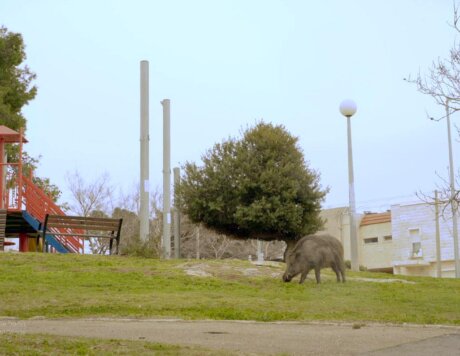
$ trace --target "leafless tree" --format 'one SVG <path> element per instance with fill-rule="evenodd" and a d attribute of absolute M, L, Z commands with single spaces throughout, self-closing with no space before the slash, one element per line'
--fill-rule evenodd
<path fill-rule="evenodd" d="M 207 241 L 210 248 L 214 254 L 215 259 L 221 259 L 224 254 L 227 250 L 230 244 L 231 240 L 225 236 L 227 235 L 220 235 L 216 236 L 218 237 L 212 238 Z"/>
<path fill-rule="evenodd" d="M 262 252 L 264 256 L 264 259 L 269 260 L 278 260 L 283 259 L 283 255 L 286 248 L 286 241 L 279 241 L 276 240 L 272 241 L 262 241 Z M 250 244 L 254 252 L 255 257 L 257 253 L 257 240 L 250 240 Z"/>
<path fill-rule="evenodd" d="M 436 184 L 436 190 L 438 194 L 437 198 L 433 195 L 422 192 L 417 192 L 416 195 L 419 199 L 428 204 L 433 205 L 437 204 L 440 208 L 441 215 L 445 218 L 450 218 L 452 213 L 446 208 L 451 207 L 451 202 L 454 201 L 460 204 L 460 191 L 456 190 L 452 196 L 450 184 L 445 178 L 438 174 L 437 175 L 439 179 L 440 183 Z M 459 176 L 457 175 L 455 182 L 455 186 L 458 187 L 460 186 Z"/>
<path fill-rule="evenodd" d="M 86 217 L 91 216 L 108 216 L 109 211 L 111 211 L 111 204 L 113 197 L 113 188 L 110 184 L 110 179 L 108 173 L 105 173 L 91 182 L 86 182 L 77 170 L 72 173 L 68 173 L 66 176 L 68 187 L 72 195 L 73 200 L 69 205 L 70 211 L 75 214 Z M 108 249 L 108 243 L 107 239 L 99 238 L 88 238 L 89 244 L 92 253 L 99 254 L 105 254 Z"/>
<path fill-rule="evenodd" d="M 139 203 L 140 201 L 139 187 L 136 183 L 131 192 L 126 194 L 120 191 L 117 207 L 113 212 L 113 217 L 119 218 L 123 218 L 123 222 L 121 235 L 122 237 L 120 245 L 120 254 L 126 254 L 139 255 L 147 257 L 158 257 L 160 250 L 160 241 L 162 233 L 162 214 L 159 208 L 161 205 L 161 196 L 156 189 L 152 194 L 151 192 L 150 203 L 149 232 L 149 237 L 148 241 L 140 241 Z"/>
<path fill-rule="evenodd" d="M 434 61 L 426 74 L 419 73 L 414 79 L 410 77 L 405 80 L 416 85 L 418 90 L 422 93 L 433 97 L 437 104 L 444 106 L 449 99 L 449 108 L 452 112 L 460 110 L 460 43 L 456 42 L 450 50 L 448 58 L 439 58 Z M 453 21 L 451 26 L 456 32 L 460 33 L 460 24 L 459 3 L 453 3 Z"/>
<path fill-rule="evenodd" d="M 445 107 L 449 114 L 460 110 L 460 42 L 455 42 L 450 50 L 448 58 L 439 58 L 433 62 L 426 74 L 419 73 L 414 79 L 410 77 L 406 79 L 409 83 L 415 84 L 419 92 L 431 96 L 437 104 Z M 447 206 L 451 205 L 453 208 L 460 203 L 460 191 L 452 192 L 448 181 L 439 175 L 441 183 L 437 188 L 440 194 L 438 203 L 444 207 L 442 210 L 444 213 Z M 460 7 L 458 2 L 453 2 L 453 19 L 450 25 L 456 33 L 460 33 Z M 420 193 L 416 195 L 423 201 L 433 203 L 434 199 L 426 194 Z M 436 119 L 428 115 L 430 119 L 438 121 L 446 117 L 447 115 Z"/>
<path fill-rule="evenodd" d="M 197 243 L 198 234 L 198 226 L 190 222 L 187 216 L 181 216 L 181 256 L 187 258 L 195 258 L 199 255 L 200 258 L 207 259 L 218 259 L 229 258 L 246 259 L 250 256 L 254 259 L 257 252 L 257 245 L 256 240 L 236 240 L 224 235 L 219 234 L 202 226 L 199 227 L 199 243 Z M 277 260 L 282 256 L 285 249 L 285 243 L 281 241 L 264 242 L 264 255 L 266 259 Z"/>
<path fill-rule="evenodd" d="M 95 179 L 94 181 L 90 182 L 85 181 L 78 171 L 74 171 L 72 174 L 68 173 L 66 176 L 67 185 L 72 195 L 73 201 L 69 205 L 70 211 L 78 215 L 87 217 L 94 211 L 103 211 L 107 213 L 110 209 L 113 196 L 113 188 L 110 184 L 110 178 L 107 172 L 105 173 Z"/>
<path fill-rule="evenodd" d="M 140 207 L 140 190 L 138 184 L 133 184 L 132 188 L 127 192 L 120 190 L 118 194 L 117 204 L 116 205 L 121 208 L 133 212 L 135 212 L 138 216 Z"/>

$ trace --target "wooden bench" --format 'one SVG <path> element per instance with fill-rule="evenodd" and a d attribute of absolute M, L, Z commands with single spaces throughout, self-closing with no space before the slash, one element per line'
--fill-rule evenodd
<path fill-rule="evenodd" d="M 110 239 L 109 246 L 109 253 L 112 254 L 113 241 L 116 240 L 116 254 L 118 254 L 119 245 L 122 222 L 123 219 L 86 217 L 78 216 L 55 215 L 47 214 L 41 232 L 44 242 L 43 244 L 45 248 L 45 235 L 50 235 L 56 237 L 61 242 L 66 239 L 85 238 L 106 238 Z"/>

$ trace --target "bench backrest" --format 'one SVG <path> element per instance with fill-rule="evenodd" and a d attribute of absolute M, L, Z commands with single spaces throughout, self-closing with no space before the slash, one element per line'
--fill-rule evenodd
<path fill-rule="evenodd" d="M 60 238 L 60 239 L 81 237 L 86 238 L 94 237 L 99 238 L 110 238 L 110 253 L 112 253 L 113 240 L 116 240 L 116 253 L 118 253 L 118 249 L 122 223 L 122 219 L 106 218 L 100 218 L 76 216 L 58 215 L 47 214 L 43 226 L 43 236 L 48 235 L 53 235 Z"/>

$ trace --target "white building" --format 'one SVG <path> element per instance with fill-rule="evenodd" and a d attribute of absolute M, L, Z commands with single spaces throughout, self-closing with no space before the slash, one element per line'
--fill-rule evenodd
<path fill-rule="evenodd" d="M 422 276 L 430 276 L 434 277 L 438 276 L 437 267 L 436 219 L 434 206 L 426 203 L 419 203 L 417 204 L 400 204 L 391 206 L 392 216 L 392 229 L 394 249 L 393 252 L 393 268 L 395 274 Z M 440 258 L 439 265 L 441 277 L 455 277 L 455 270 L 451 212 L 449 208 L 445 209 L 441 205 L 439 209 L 442 213 L 439 217 L 439 254 Z"/>
<path fill-rule="evenodd" d="M 400 204 L 392 205 L 391 210 L 383 213 L 366 213 L 357 215 L 358 237 L 358 252 L 359 264 L 372 271 L 381 271 L 404 275 L 442 277 L 455 277 L 454 248 L 452 232 L 452 220 L 449 208 L 439 207 L 439 252 L 437 247 L 435 207 L 429 203 L 420 203 Z M 347 208 L 324 209 L 320 214 L 326 221 L 324 231 L 338 238 L 344 246 L 345 260 L 350 260 L 349 216 Z M 439 265 L 436 260 L 439 253 Z"/>

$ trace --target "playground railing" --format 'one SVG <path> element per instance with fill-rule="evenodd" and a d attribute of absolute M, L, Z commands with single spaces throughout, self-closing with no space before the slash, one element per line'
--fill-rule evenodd
<path fill-rule="evenodd" d="M 22 178 L 23 193 L 22 194 L 27 211 L 33 216 L 41 222 L 44 222 L 47 214 L 65 216 L 65 213 L 60 208 L 50 197 L 43 192 L 43 190 L 36 186 L 31 179 L 24 175 Z M 54 229 L 53 234 L 57 240 L 71 252 L 78 253 L 83 253 L 83 239 L 78 236 L 82 234 L 82 229 L 59 228 L 61 229 Z"/>

